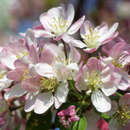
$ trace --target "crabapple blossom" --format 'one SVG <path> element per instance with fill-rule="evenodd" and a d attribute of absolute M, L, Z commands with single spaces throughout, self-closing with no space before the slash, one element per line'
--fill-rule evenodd
<path fill-rule="evenodd" d="M 130 80 L 129 71 L 130 59 L 130 55 L 129 46 L 124 40 L 120 39 L 120 41 L 116 43 L 114 42 L 112 42 L 108 44 L 103 47 L 103 51 L 109 56 L 107 57 L 103 57 L 102 60 L 107 64 L 113 64 L 111 65 L 115 66 L 115 71 L 119 73 L 122 77 L 122 79 L 119 85 L 118 86 L 119 89 L 124 90 L 125 90 L 130 87 Z"/>
<path fill-rule="evenodd" d="M 84 21 L 85 17 L 85 16 L 82 17 L 77 21 L 73 24 L 72 24 L 74 17 L 75 12 L 74 9 L 73 5 L 69 4 L 67 9 L 63 6 L 59 6 L 51 9 L 44 13 L 40 15 L 40 19 L 41 25 L 44 27 L 39 29 L 34 29 L 34 32 L 36 37 L 40 37 L 55 38 L 55 40 L 57 40 L 61 39 L 66 35 L 71 35 L 77 32 Z"/>
<path fill-rule="evenodd" d="M 112 119 L 110 120 L 109 125 L 110 130 L 126 130 L 130 129 L 130 93 L 126 93 L 125 95 L 120 98 L 119 103 L 119 107 L 116 102 L 113 102 L 113 106 L 112 110 L 110 114 L 113 115 Z"/>
<path fill-rule="evenodd" d="M 107 97 L 113 94 L 117 91 L 117 87 L 118 83 L 120 80 L 120 75 L 118 73 L 114 73 L 112 67 L 110 66 L 106 66 L 104 67 L 101 62 L 101 61 L 94 57 L 90 57 L 92 58 L 88 59 L 87 64 L 83 66 L 79 72 L 76 79 L 76 88 L 80 91 L 86 91 L 86 94 L 91 94 L 91 99 L 92 103 L 97 110 L 97 111 L 101 112 L 105 112 L 110 111 L 111 107 L 111 100 Z"/>

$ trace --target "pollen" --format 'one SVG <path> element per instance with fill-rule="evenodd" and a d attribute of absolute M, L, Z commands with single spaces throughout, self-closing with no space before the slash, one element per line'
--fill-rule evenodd
<path fill-rule="evenodd" d="M 68 27 L 67 22 L 64 18 L 60 17 L 56 18 L 58 19 L 54 18 L 51 20 L 54 21 L 50 24 L 52 28 L 53 33 L 58 36 L 59 35 L 63 33 L 67 30 Z"/>
<path fill-rule="evenodd" d="M 22 76 L 21 81 L 23 81 L 30 78 L 29 71 L 30 70 L 26 69 L 25 70 Z"/>
<path fill-rule="evenodd" d="M 102 83 L 101 78 L 98 72 L 93 71 L 90 75 L 88 72 L 87 77 L 88 77 L 86 81 L 88 82 L 86 82 L 89 89 L 89 90 L 94 91 L 99 89 L 100 87 L 101 89 L 101 85 Z"/>
<path fill-rule="evenodd" d="M 130 119 L 130 109 L 129 111 L 128 106 L 124 106 L 120 108 L 117 112 L 118 116 L 117 115 L 118 118 L 118 122 L 119 120 L 120 125 L 125 126 L 126 124 Z"/>
<path fill-rule="evenodd" d="M 25 51 L 23 51 L 15 56 L 17 57 L 15 58 L 19 58 L 17 59 L 24 57 L 24 56 L 28 56 L 30 54 L 28 52 L 24 50 Z"/>
<path fill-rule="evenodd" d="M 54 78 L 48 78 L 42 77 L 40 81 L 41 92 L 42 91 L 50 91 L 54 92 L 56 88 L 57 82 L 58 81 Z"/>
<path fill-rule="evenodd" d="M 99 36 L 98 31 L 94 30 L 90 27 L 89 26 L 89 31 L 90 33 L 85 35 L 84 41 L 86 44 L 88 48 L 95 48 L 100 44 L 98 40 L 99 38 Z"/>
<path fill-rule="evenodd" d="M 112 63 L 115 67 L 119 67 L 117 68 L 123 69 L 123 68 L 122 64 L 118 63 L 118 61 L 117 60 L 113 60 Z"/>

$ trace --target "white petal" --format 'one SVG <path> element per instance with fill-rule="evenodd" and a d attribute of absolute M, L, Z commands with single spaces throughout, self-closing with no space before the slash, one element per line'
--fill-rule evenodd
<path fill-rule="evenodd" d="M 74 9 L 74 8 L 72 4 L 69 4 L 67 8 L 67 10 L 66 14 L 68 27 L 70 26 L 74 18 L 74 12 L 75 14 Z"/>
<path fill-rule="evenodd" d="M 10 86 L 12 82 L 12 80 L 9 80 L 6 76 L 6 75 L 1 79 L 0 80 L 0 90 L 2 90 Z"/>
<path fill-rule="evenodd" d="M 34 109 L 34 105 L 36 100 L 36 96 L 32 95 L 33 94 L 28 94 L 26 97 L 26 102 L 24 108 L 25 112 L 29 112 L 33 110 Z"/>
<path fill-rule="evenodd" d="M 56 35 L 54 35 L 48 31 L 42 30 L 34 30 L 34 34 L 36 38 L 43 37 L 47 38 L 51 38 L 55 36 Z"/>
<path fill-rule="evenodd" d="M 54 103 L 54 99 L 52 93 L 50 92 L 45 92 L 47 93 L 43 93 L 39 94 L 36 100 L 34 108 L 34 112 L 38 114 L 42 114 L 46 112 L 53 104 Z"/>
<path fill-rule="evenodd" d="M 103 91 L 106 96 L 109 96 L 113 94 L 117 91 L 117 87 L 113 85 L 109 85 L 111 86 L 107 86 L 100 89 Z"/>
<path fill-rule="evenodd" d="M 53 69 L 49 64 L 43 63 L 39 63 L 35 65 L 35 70 L 39 75 L 47 77 L 47 78 L 54 77 L 54 73 Z"/>
<path fill-rule="evenodd" d="M 87 46 L 82 42 L 79 40 L 77 40 L 67 35 L 63 35 L 63 37 L 62 37 L 65 42 L 69 44 L 72 44 L 72 46 L 80 48 L 83 48 Z"/>
<path fill-rule="evenodd" d="M 65 102 L 69 91 L 68 87 L 68 83 L 66 82 L 62 82 L 58 87 L 54 97 L 55 103 L 55 108 L 58 109 L 61 105 L 61 104 Z"/>
<path fill-rule="evenodd" d="M 106 75 L 103 77 L 101 79 L 103 83 L 107 83 L 111 81 L 111 75 L 109 74 L 107 75 Z"/>
<path fill-rule="evenodd" d="M 7 55 L 9 56 L 4 57 L 0 57 L 1 59 L 0 58 L 1 63 L 11 69 L 15 69 L 14 63 L 16 59 L 17 60 L 16 56 L 12 54 Z"/>
<path fill-rule="evenodd" d="M 97 111 L 101 112 L 105 112 L 110 111 L 111 107 L 111 103 L 110 99 L 106 96 L 99 90 L 98 90 L 94 92 L 93 92 L 91 96 L 91 100 L 93 105 L 94 105 L 97 110 Z"/>
<path fill-rule="evenodd" d="M 72 25 L 68 31 L 68 34 L 71 35 L 77 32 L 83 23 L 85 18 L 85 16 L 82 17 Z"/>
<path fill-rule="evenodd" d="M 10 98 L 23 96 L 26 92 L 21 86 L 21 84 L 17 84 L 13 86 L 12 86 L 10 90 L 9 91 L 5 93 L 4 97 L 6 98 L 4 99 L 9 99 Z"/>
<path fill-rule="evenodd" d="M 103 36 L 102 34 L 99 40 L 101 42 L 105 41 L 106 39 L 111 38 L 114 33 L 116 30 L 118 26 L 118 23 L 116 23 L 108 30 L 110 31 L 106 32 Z"/>

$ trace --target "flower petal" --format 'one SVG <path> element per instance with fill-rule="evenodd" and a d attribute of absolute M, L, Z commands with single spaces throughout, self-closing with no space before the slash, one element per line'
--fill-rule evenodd
<path fill-rule="evenodd" d="M 77 32 L 83 23 L 85 18 L 85 16 L 82 17 L 72 25 L 68 31 L 68 34 L 71 35 Z"/>
<path fill-rule="evenodd" d="M 72 46 L 80 48 L 83 48 L 87 46 L 82 42 L 79 40 L 77 40 L 71 37 L 66 34 L 64 34 L 62 38 L 64 41 L 65 42 L 69 44 L 72 44 Z"/>
<path fill-rule="evenodd" d="M 35 65 L 35 70 L 39 75 L 47 77 L 47 78 L 54 77 L 54 73 L 53 68 L 49 65 L 45 63 L 39 63 Z"/>
<path fill-rule="evenodd" d="M 42 93 L 38 95 L 36 100 L 34 108 L 34 112 L 38 114 L 43 114 L 44 113 L 53 105 L 54 101 L 53 96 L 51 92 L 45 92 L 47 93 Z"/>
<path fill-rule="evenodd" d="M 67 18 L 66 17 L 67 21 L 68 27 L 70 26 L 74 18 L 74 12 L 75 14 L 74 9 L 74 8 L 72 4 L 69 4 L 67 8 L 66 16 Z"/>
<path fill-rule="evenodd" d="M 21 84 L 17 84 L 13 86 L 12 87 L 9 91 L 5 93 L 4 97 L 6 98 L 4 99 L 9 99 L 10 98 L 23 96 L 26 92 L 23 88 L 22 90 Z"/>
<path fill-rule="evenodd" d="M 36 97 L 34 95 L 30 94 L 29 93 L 26 97 L 26 100 L 24 108 L 25 112 L 29 112 L 33 110 L 34 109 L 34 105 L 36 100 Z"/>
<path fill-rule="evenodd" d="M 56 92 L 54 96 L 55 106 L 56 110 L 57 109 L 61 106 L 61 104 L 65 102 L 69 91 L 68 87 L 68 83 L 66 82 L 62 82 L 58 87 Z"/>
<path fill-rule="evenodd" d="M 97 110 L 97 111 L 101 112 L 105 112 L 110 111 L 111 107 L 111 103 L 110 99 L 106 96 L 99 90 L 98 90 L 94 92 L 93 92 L 91 96 L 91 100 L 93 105 L 94 105 Z"/>
<path fill-rule="evenodd" d="M 6 75 L 1 79 L 0 80 L 0 91 L 10 86 L 12 82 L 12 80 L 9 80 Z"/>
<path fill-rule="evenodd" d="M 47 38 L 51 38 L 55 36 L 55 34 L 54 36 L 51 32 L 44 30 L 34 30 L 34 34 L 36 38 L 43 37 Z"/>
<path fill-rule="evenodd" d="M 117 91 L 117 87 L 113 85 L 109 85 L 111 86 L 106 86 L 100 89 L 104 92 L 104 94 L 107 96 L 109 96 L 113 94 Z"/>

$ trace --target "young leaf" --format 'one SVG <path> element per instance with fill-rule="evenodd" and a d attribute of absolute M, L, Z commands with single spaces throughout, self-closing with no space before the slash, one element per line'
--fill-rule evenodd
<path fill-rule="evenodd" d="M 85 116 L 81 117 L 79 121 L 75 122 L 73 126 L 72 125 L 72 130 L 86 130 L 87 126 L 87 121 L 85 117 L 83 117 Z"/>

